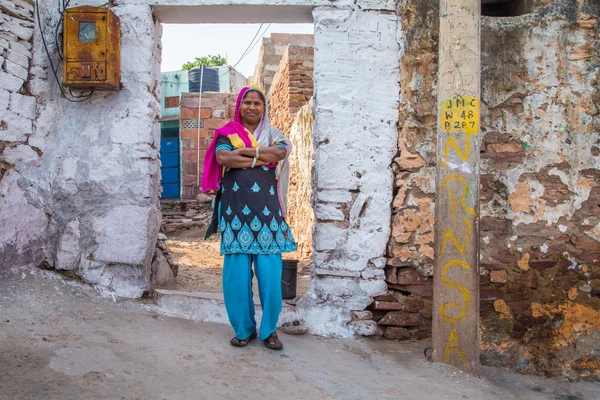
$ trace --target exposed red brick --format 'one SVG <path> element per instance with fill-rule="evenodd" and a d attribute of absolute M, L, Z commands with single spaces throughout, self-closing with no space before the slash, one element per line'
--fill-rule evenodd
<path fill-rule="evenodd" d="M 195 185 L 195 184 L 191 185 L 187 185 L 189 186 L 182 185 L 182 198 L 185 199 L 193 199 L 197 195 L 197 191 L 198 191 Z"/>
<path fill-rule="evenodd" d="M 502 143 L 490 144 L 485 147 L 488 152 L 503 153 L 518 153 L 523 151 L 523 147 L 521 143 L 515 142 L 510 142 L 506 143 Z"/>
<path fill-rule="evenodd" d="M 428 298 L 433 296 L 433 284 L 421 285 L 393 285 L 391 284 L 387 287 L 394 289 L 408 292 L 416 294 L 422 297 L 428 297 Z"/>
<path fill-rule="evenodd" d="M 491 271 L 490 274 L 490 281 L 493 283 L 506 283 L 507 281 L 507 274 L 505 270 L 498 270 L 496 271 Z"/>
<path fill-rule="evenodd" d="M 417 313 L 410 313 L 403 311 L 392 311 L 385 315 L 378 323 L 382 325 L 405 326 L 417 326 L 421 324 L 421 315 Z"/>
<path fill-rule="evenodd" d="M 492 182 L 494 178 L 492 175 L 480 175 L 480 201 L 485 203 L 490 201 L 493 197 L 494 191 L 492 188 Z"/>
<path fill-rule="evenodd" d="M 198 109 L 197 107 L 195 108 L 181 108 L 180 111 L 180 118 L 183 119 L 198 119 Z M 200 112 L 200 118 L 204 119 L 211 118 L 212 114 L 212 109 L 203 107 Z"/>
<path fill-rule="evenodd" d="M 183 150 L 182 153 L 182 160 L 185 161 L 197 161 L 197 159 L 198 155 L 196 150 Z"/>
<path fill-rule="evenodd" d="M 188 137 L 193 139 L 196 140 L 198 136 L 198 129 L 180 129 L 180 136 L 183 138 Z M 200 129 L 200 136 L 201 138 L 205 138 L 210 136 L 210 132 L 206 129 Z"/>
<path fill-rule="evenodd" d="M 397 284 L 398 283 L 397 278 L 397 268 L 389 265 L 388 264 L 385 268 L 386 282 L 393 284 Z"/>
<path fill-rule="evenodd" d="M 396 299 L 392 291 L 385 294 L 377 297 L 376 296 L 375 300 L 384 302 L 395 301 Z"/>
<path fill-rule="evenodd" d="M 185 150 L 190 150 L 195 149 L 195 145 L 194 147 L 195 142 L 193 138 L 187 137 L 182 137 L 181 142 L 182 140 L 182 149 Z"/>
<path fill-rule="evenodd" d="M 184 169 L 183 167 L 184 174 L 192 175 L 196 175 L 197 171 L 197 163 L 195 162 L 185 162 L 184 165 Z"/>
<path fill-rule="evenodd" d="M 415 268 L 407 267 L 409 268 L 403 268 L 398 270 L 397 279 L 397 284 L 402 285 L 423 285 L 427 283 L 428 279 L 420 274 Z"/>
<path fill-rule="evenodd" d="M 420 340 L 430 337 L 431 337 L 431 329 L 427 327 L 420 327 L 418 328 L 409 330 L 409 334 L 415 339 Z"/>
<path fill-rule="evenodd" d="M 421 311 L 424 307 L 424 303 L 422 300 L 414 299 L 403 299 L 397 302 L 375 301 L 372 305 L 373 309 L 378 310 L 394 310 L 412 312 L 417 312 Z"/>
<path fill-rule="evenodd" d="M 534 272 L 530 269 L 527 274 L 526 283 L 525 281 L 525 286 L 531 289 L 536 289 L 537 287 L 537 280 Z"/>
<path fill-rule="evenodd" d="M 503 294 L 502 292 L 496 289 L 481 289 L 480 292 L 480 300 L 490 301 L 495 300 L 502 299 L 504 295 Z"/>
<path fill-rule="evenodd" d="M 583 236 L 578 237 L 575 247 L 578 249 L 595 251 L 600 250 L 600 243 L 597 241 L 586 235 L 581 235 Z"/>
<path fill-rule="evenodd" d="M 203 125 L 205 129 L 217 129 L 225 125 L 230 120 L 226 119 L 214 119 L 210 118 L 212 119 L 206 119 L 202 121 L 204 121 L 204 125 Z"/>
<path fill-rule="evenodd" d="M 525 301 L 521 301 L 519 302 L 512 302 L 508 303 L 508 305 L 511 310 L 514 314 L 522 314 L 529 310 L 530 306 L 530 302 Z"/>
<path fill-rule="evenodd" d="M 196 184 L 196 176 L 194 175 L 183 175 L 182 180 L 182 185 L 187 186 L 191 186 Z"/>
<path fill-rule="evenodd" d="M 530 260 L 528 265 L 532 268 L 541 272 L 543 272 L 545 269 L 552 268 L 557 264 L 557 260 Z"/>
<path fill-rule="evenodd" d="M 400 327 L 393 326 L 389 326 L 385 329 L 384 336 L 384 337 L 391 340 L 406 339 L 410 337 L 410 335 L 408 329 Z"/>
<path fill-rule="evenodd" d="M 480 275 L 480 285 L 483 286 L 488 285 L 490 282 L 489 276 L 487 275 Z"/>
<path fill-rule="evenodd" d="M 201 102 L 203 108 L 213 109 L 219 107 L 223 107 L 228 101 L 229 97 L 233 97 L 231 95 L 223 93 L 213 93 L 209 94 L 203 93 Z M 181 101 L 181 108 L 187 108 L 198 109 L 199 100 L 197 95 L 183 95 Z"/>
<path fill-rule="evenodd" d="M 480 221 L 480 230 L 483 232 L 494 232 L 503 233 L 507 232 L 510 221 L 504 218 L 490 217 L 482 217 Z"/>

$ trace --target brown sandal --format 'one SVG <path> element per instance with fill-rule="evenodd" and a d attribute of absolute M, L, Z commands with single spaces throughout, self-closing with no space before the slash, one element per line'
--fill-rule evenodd
<path fill-rule="evenodd" d="M 284 347 L 282 343 L 279 339 L 276 332 L 273 332 L 268 338 L 264 340 L 265 345 L 269 348 L 275 350 L 280 350 Z"/>
<path fill-rule="evenodd" d="M 249 337 L 243 340 L 241 340 L 236 337 L 235 337 L 230 340 L 230 344 L 236 347 L 243 347 L 247 346 L 249 342 L 257 337 L 257 333 L 255 330 Z"/>

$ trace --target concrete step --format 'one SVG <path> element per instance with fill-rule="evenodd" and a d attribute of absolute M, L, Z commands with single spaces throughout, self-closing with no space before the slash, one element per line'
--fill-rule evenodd
<path fill-rule="evenodd" d="M 153 295 L 156 302 L 164 314 L 188 319 L 198 321 L 229 324 L 222 293 L 196 292 L 177 291 L 162 289 L 156 289 Z M 283 306 L 278 325 L 279 326 L 302 322 L 296 311 L 296 307 L 293 302 L 284 300 Z M 259 298 L 254 297 L 255 313 L 255 317 L 258 323 L 262 315 L 262 311 Z"/>

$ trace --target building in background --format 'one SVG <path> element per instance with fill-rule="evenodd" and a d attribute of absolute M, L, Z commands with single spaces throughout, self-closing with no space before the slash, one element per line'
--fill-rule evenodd
<path fill-rule="evenodd" d="M 270 89 L 271 85 L 280 65 L 281 60 L 286 52 L 289 45 L 299 45 L 314 46 L 314 35 L 310 34 L 294 34 L 272 33 L 270 37 L 263 38 L 257 64 L 255 68 L 253 76 L 248 78 L 249 83 L 262 87 L 267 94 Z"/>
<path fill-rule="evenodd" d="M 173 199 L 182 197 L 182 180 L 185 173 L 182 169 L 182 159 L 184 150 L 194 150 L 193 148 L 185 149 L 182 136 L 180 134 L 180 105 L 182 93 L 190 93 L 188 70 L 183 70 L 175 71 L 161 72 L 161 79 L 162 94 L 161 99 L 161 182 L 163 199 Z M 245 86 L 247 78 L 230 66 L 213 67 L 218 71 L 219 88 L 221 93 L 235 93 Z"/>

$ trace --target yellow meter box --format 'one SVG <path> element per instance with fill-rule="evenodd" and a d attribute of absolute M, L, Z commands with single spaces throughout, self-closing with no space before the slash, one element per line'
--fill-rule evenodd
<path fill-rule="evenodd" d="M 64 14 L 64 31 L 63 44 L 64 48 L 63 73 L 63 85 L 75 89 L 87 89 L 118 90 L 120 86 L 120 21 L 113 11 L 107 8 L 86 6 L 67 9 Z"/>

